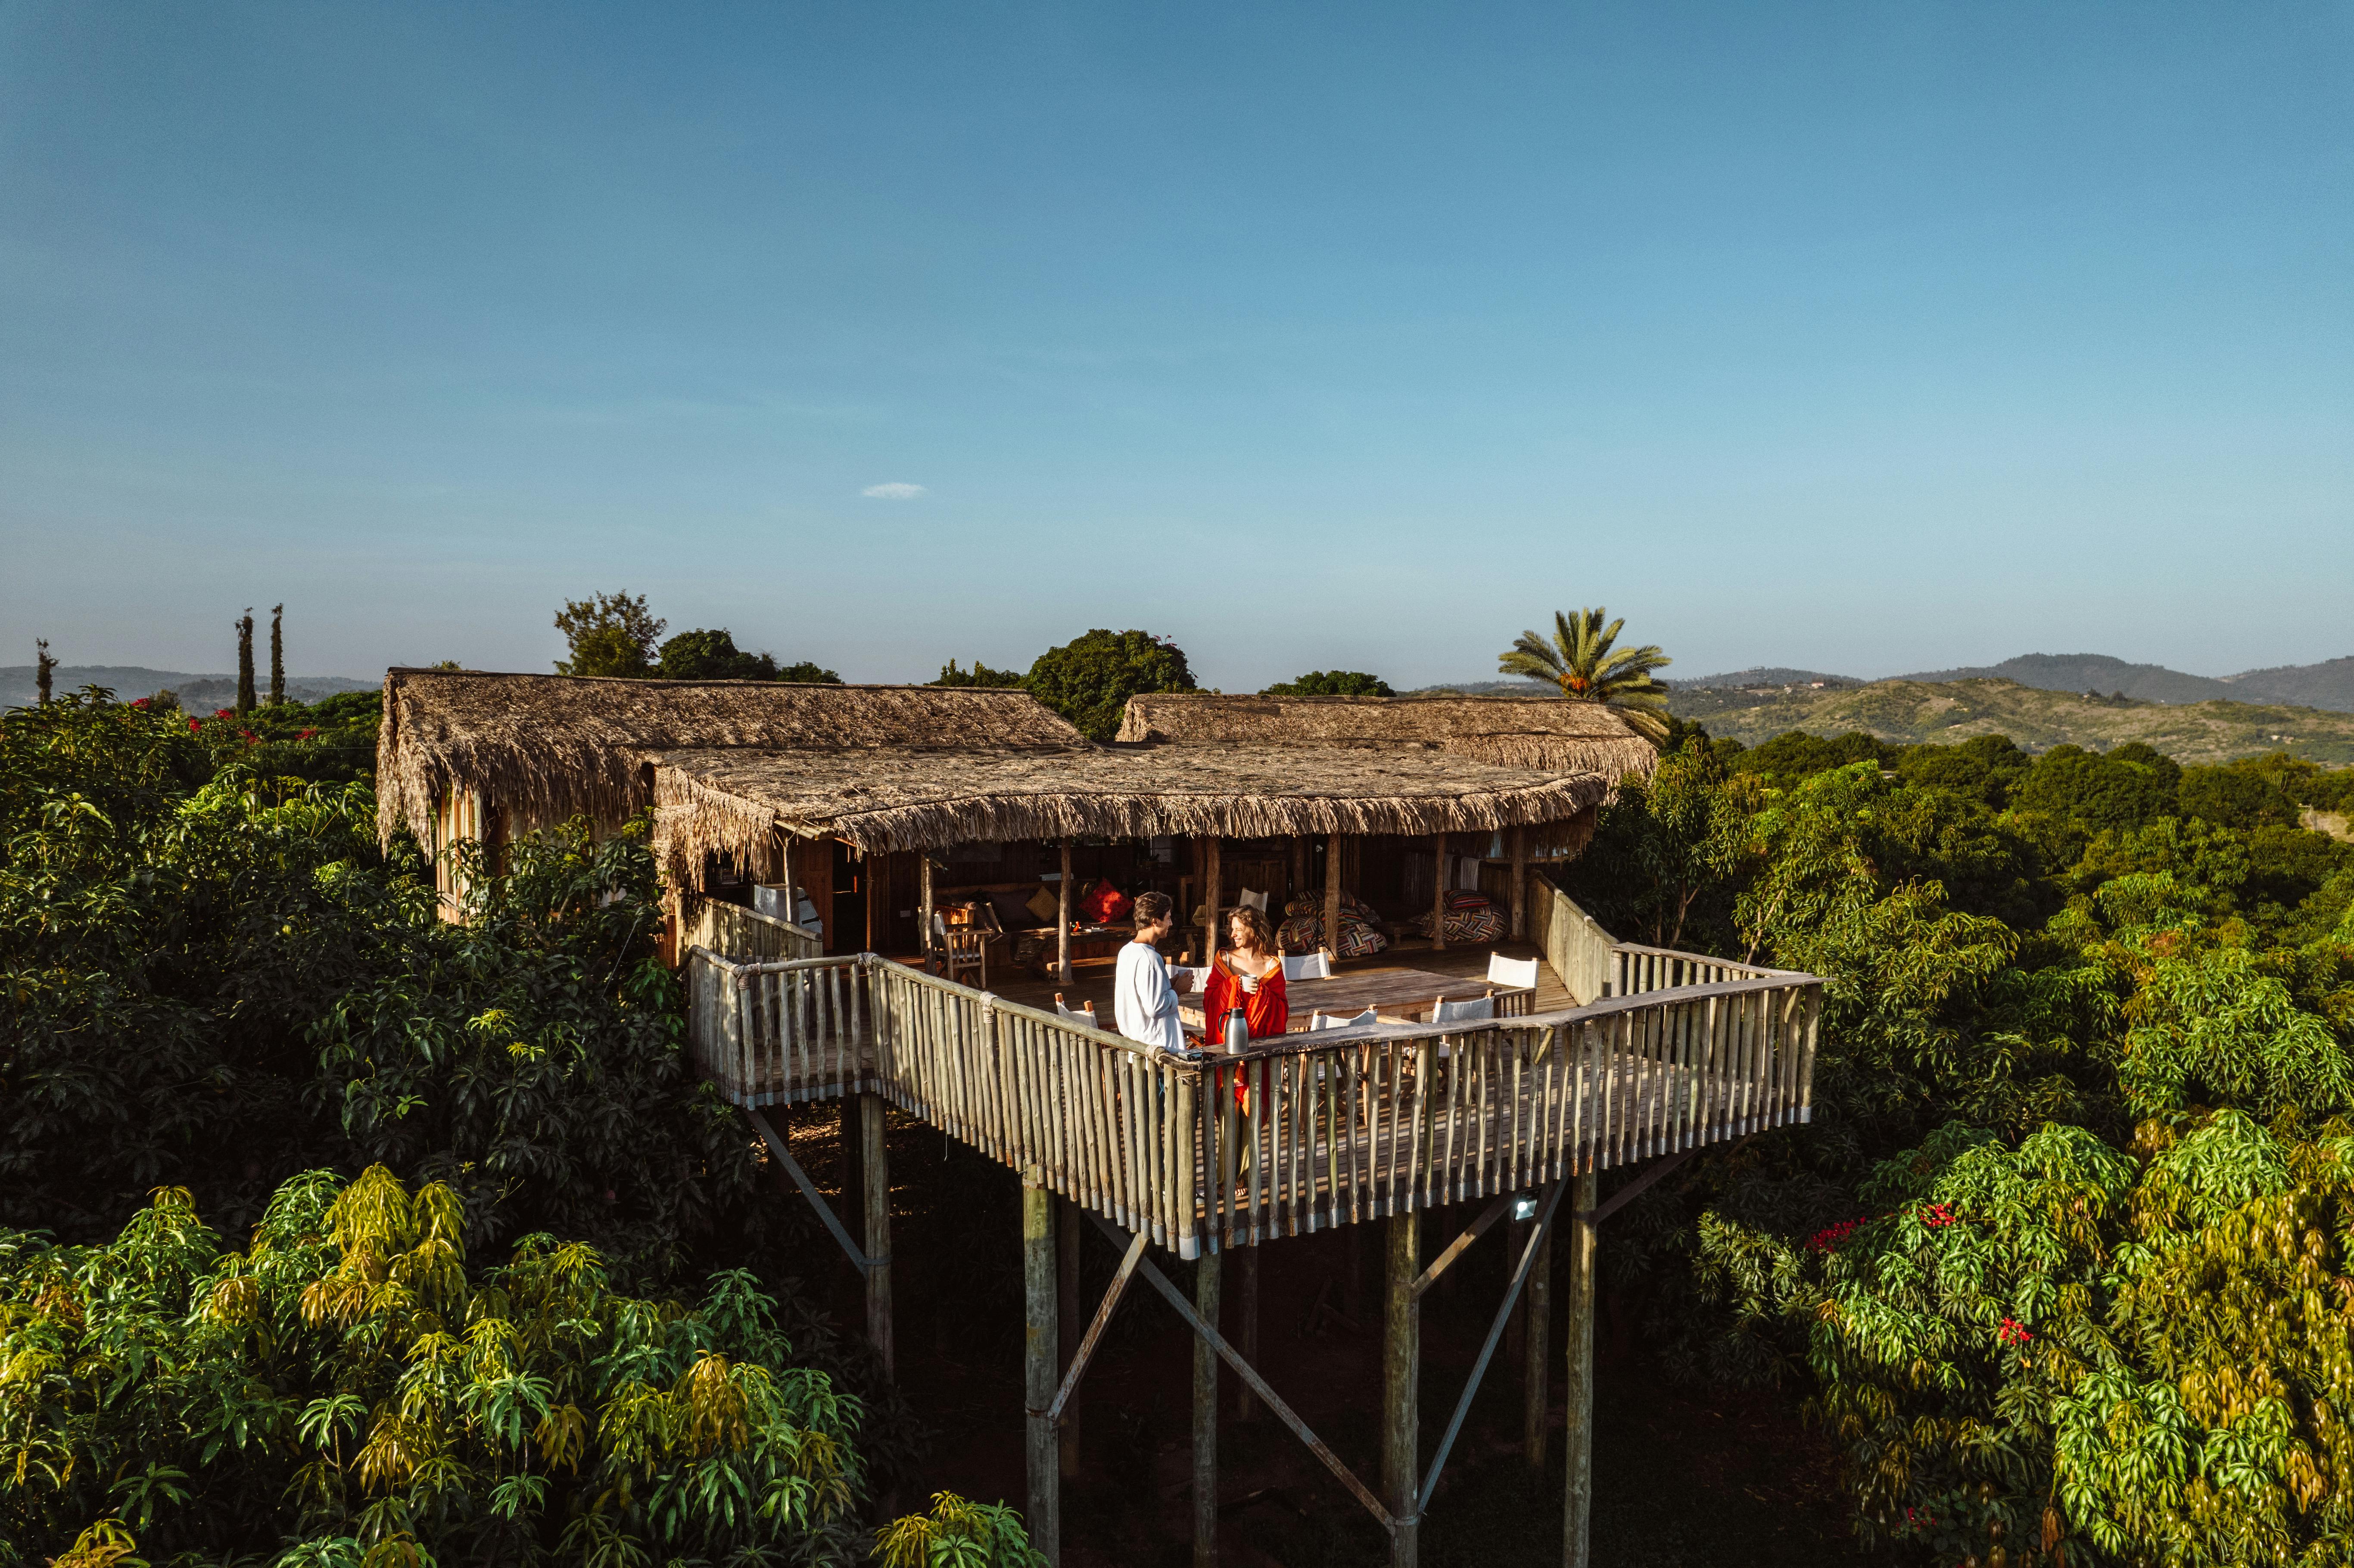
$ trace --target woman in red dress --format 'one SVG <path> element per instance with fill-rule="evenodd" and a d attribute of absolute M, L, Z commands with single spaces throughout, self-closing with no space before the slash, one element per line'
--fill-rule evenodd
<path fill-rule="evenodd" d="M 1288 1031 L 1288 1011 L 1283 965 L 1274 934 L 1263 912 L 1246 906 L 1229 915 L 1229 950 L 1215 957 L 1205 982 L 1204 1015 L 1207 1047 L 1214 1052 L 1224 1051 L 1228 1012 L 1240 1010 L 1251 1040 L 1279 1038 Z M 1246 1105 L 1245 1087 L 1238 1075 L 1235 1092 L 1238 1105 Z"/>

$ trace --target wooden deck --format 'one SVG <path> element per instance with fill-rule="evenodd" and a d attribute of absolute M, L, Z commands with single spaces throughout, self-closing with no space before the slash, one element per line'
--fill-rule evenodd
<path fill-rule="evenodd" d="M 875 954 L 743 963 L 696 946 L 687 957 L 691 1042 L 698 1066 L 730 1101 L 749 1107 L 856 1094 L 877 1095 L 1079 1203 L 1185 1256 L 1545 1185 L 1575 1175 L 1808 1119 L 1820 982 L 1815 977 L 1616 944 L 1606 968 L 1631 991 L 1577 1006 L 1547 959 L 1534 1012 L 1472 1022 L 1343 1028 L 1257 1042 L 1242 1053 L 1161 1053 L 1055 1015 L 1052 986 L 1025 989 L 1047 1007 L 949 981 Z M 1470 991 L 1484 983 L 1487 949 L 1411 949 L 1348 966 L 1328 984 L 1339 991 L 1444 964 Z M 1108 970 L 1092 969 L 1074 987 L 1108 1021 Z"/>

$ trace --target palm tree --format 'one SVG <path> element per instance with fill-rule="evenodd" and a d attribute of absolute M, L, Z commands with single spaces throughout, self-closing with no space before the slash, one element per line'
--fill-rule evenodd
<path fill-rule="evenodd" d="M 1613 644 L 1624 624 L 1623 618 L 1605 625 L 1606 608 L 1583 609 L 1575 618 L 1556 610 L 1554 634 L 1550 642 L 1534 630 L 1525 631 L 1500 659 L 1499 671 L 1554 685 L 1564 699 L 1604 704 L 1617 712 L 1637 732 L 1657 743 L 1666 735 L 1666 690 L 1652 680 L 1650 673 L 1673 662 L 1656 645 L 1614 651 Z"/>

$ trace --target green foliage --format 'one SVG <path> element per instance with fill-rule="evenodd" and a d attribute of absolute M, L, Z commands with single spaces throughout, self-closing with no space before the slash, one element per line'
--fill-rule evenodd
<path fill-rule="evenodd" d="M 964 686 L 1002 688 L 1019 688 L 1025 684 L 1027 676 L 1015 671 L 993 669 L 976 658 L 970 670 L 962 669 L 954 659 L 942 667 L 938 677 L 928 684 L 948 687 Z"/>
<path fill-rule="evenodd" d="M 594 594 L 587 600 L 568 601 L 555 618 L 554 626 L 567 637 L 571 657 L 556 664 L 557 673 L 581 676 L 645 676 L 653 666 L 658 641 L 668 622 L 651 614 L 644 595 Z"/>
<path fill-rule="evenodd" d="M 1618 1286 L 1671 1304 L 1648 1313 L 1671 1364 L 1691 1372 L 1797 1382 L 1845 1454 L 1859 1532 L 1906 1562 L 2340 1563 L 2354 1545 L 2347 1412 L 2354 1396 L 2354 1139 L 2337 1118 L 2354 1108 L 2354 849 L 2284 823 L 2284 805 L 2315 777 L 2278 764 L 2185 771 L 2143 747 L 2025 757 L 1998 736 L 1945 747 L 1795 739 L 1723 758 L 1692 734 L 1648 786 L 1622 789 L 1567 885 L 1609 926 L 1647 937 L 1684 906 L 1683 944 L 1815 971 L 1827 980 L 1810 1127 L 1699 1164 L 1681 1199 L 1654 1194 L 1630 1210 L 1617 1246 Z"/>
<path fill-rule="evenodd" d="M 821 666 L 812 662 L 804 661 L 778 667 L 773 678 L 781 682 L 803 683 L 843 684 L 843 679 L 836 672 Z"/>
<path fill-rule="evenodd" d="M 592 842 L 578 824 L 516 842 L 500 874 L 478 876 L 471 925 L 439 920 L 430 880 L 405 836 L 388 856 L 376 846 L 375 799 L 366 787 L 259 777 L 208 734 L 236 720 L 185 722 L 86 694 L 0 716 L 0 1222 L 78 1234 L 120 1224 L 153 1186 L 189 1185 L 231 1224 L 249 1224 L 278 1181 L 304 1167 L 379 1161 L 457 1183 L 488 1238 L 548 1228 L 592 1241 L 637 1271 L 670 1271 L 749 1189 L 750 1155 L 685 1062 L 672 980 L 656 957 L 657 887 L 642 830 Z M 372 693 L 331 700 L 364 717 Z"/>
<path fill-rule="evenodd" d="M 874 1559 L 884 1568 L 1035 1568 L 1046 1560 L 1031 1548 L 1016 1511 L 1005 1506 L 975 1504 L 951 1492 L 933 1493 L 931 1512 L 902 1518 L 878 1532 Z"/>
<path fill-rule="evenodd" d="M 1032 694 L 1093 739 L 1105 742 L 1117 735 L 1128 698 L 1143 693 L 1196 691 L 1184 652 L 1172 642 L 1141 630 L 1111 631 L 1098 629 L 1047 652 L 1034 662 L 1024 683 Z"/>
<path fill-rule="evenodd" d="M 651 1554 L 848 1563 L 864 1543 L 853 1518 L 865 1482 L 854 1438 L 864 1411 L 822 1372 L 795 1364 L 771 1301 L 741 1272 L 713 1276 L 697 1304 L 635 1298 L 613 1291 L 594 1249 L 537 1234 L 517 1240 L 500 1267 L 469 1270 L 461 1201 L 439 1184 L 411 1192 L 379 1165 L 349 1184 L 313 1171 L 280 1188 L 245 1251 L 224 1250 L 184 1189 L 165 1189 L 110 1243 L 75 1248 L 0 1234 L 0 1563 L 29 1563 L 66 1548 L 92 1519 L 111 1519 L 149 1554 L 284 1553 L 280 1562 L 644 1561 Z M 976 1562 L 1027 1562 L 1002 1550 Z"/>
<path fill-rule="evenodd" d="M 1396 694 L 1386 682 L 1367 673 L 1348 671 L 1314 671 L 1285 683 L 1280 683 L 1263 689 L 1260 695 L 1278 696 L 1356 695 L 1388 697 Z"/>
<path fill-rule="evenodd" d="M 1554 633 L 1550 641 L 1533 630 L 1525 631 L 1500 658 L 1499 672 L 1552 684 L 1564 699 L 1604 704 L 1617 711 L 1637 732 L 1658 741 L 1666 735 L 1667 690 L 1653 680 L 1651 673 L 1673 662 L 1655 645 L 1617 650 L 1614 646 L 1624 619 L 1605 624 L 1606 608 L 1585 608 L 1575 618 L 1556 610 Z"/>
<path fill-rule="evenodd" d="M 777 677 L 777 662 L 769 653 L 750 654 L 737 650 L 727 629 L 690 630 L 673 637 L 663 643 L 652 673 L 660 678 L 677 680 L 771 680 Z"/>

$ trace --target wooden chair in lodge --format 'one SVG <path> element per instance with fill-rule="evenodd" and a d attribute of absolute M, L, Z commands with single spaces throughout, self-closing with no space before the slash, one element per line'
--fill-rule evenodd
<path fill-rule="evenodd" d="M 974 984 L 982 991 L 987 991 L 987 941 L 991 933 L 982 926 L 950 927 L 944 912 L 936 909 L 931 916 L 932 929 L 928 946 L 927 966 L 952 982 L 968 971 L 977 976 Z"/>

